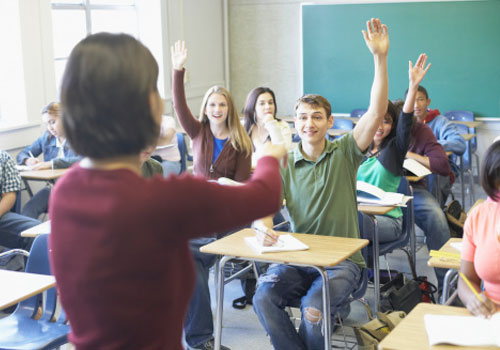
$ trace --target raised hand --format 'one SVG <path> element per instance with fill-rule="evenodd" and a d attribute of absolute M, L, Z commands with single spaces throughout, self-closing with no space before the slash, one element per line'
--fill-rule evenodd
<path fill-rule="evenodd" d="M 175 42 L 175 43 L 171 48 L 171 57 L 172 65 L 175 70 L 182 70 L 187 59 L 187 49 L 184 41 L 179 40 Z"/>
<path fill-rule="evenodd" d="M 430 63 L 426 66 L 427 61 L 428 57 L 425 53 L 421 53 L 423 54 L 420 54 L 414 66 L 413 65 L 411 59 L 409 62 L 409 77 L 410 85 L 418 86 L 425 76 L 431 65 Z"/>
<path fill-rule="evenodd" d="M 366 45 L 373 55 L 387 55 L 389 48 L 389 42 L 388 29 L 386 25 L 381 23 L 378 18 L 375 19 L 373 18 L 369 21 L 367 21 L 367 31 L 363 30 L 362 31 Z"/>

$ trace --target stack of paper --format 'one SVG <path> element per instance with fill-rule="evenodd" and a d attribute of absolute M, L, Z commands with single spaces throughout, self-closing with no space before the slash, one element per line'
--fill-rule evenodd
<path fill-rule="evenodd" d="M 257 240 L 256 236 L 249 237 L 245 237 L 245 241 L 247 245 L 248 245 L 258 253 L 260 254 L 265 253 L 275 252 L 290 251 L 295 251 L 306 250 L 310 248 L 305 244 L 296 238 L 289 234 L 284 234 L 279 236 L 279 241 L 275 244 L 271 246 L 262 246 Z"/>

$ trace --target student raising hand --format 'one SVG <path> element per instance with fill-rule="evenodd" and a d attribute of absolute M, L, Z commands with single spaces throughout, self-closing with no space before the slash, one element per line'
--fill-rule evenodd
<path fill-rule="evenodd" d="M 175 70 L 183 70 L 185 63 L 187 59 L 187 49 L 184 41 L 179 40 L 175 42 L 175 43 L 171 48 L 171 57 L 172 65 Z"/>
<path fill-rule="evenodd" d="M 389 48 L 389 44 L 388 29 L 385 24 L 381 24 L 380 19 L 376 18 L 377 19 L 372 18 L 371 20 L 367 21 L 367 31 L 362 30 L 363 35 L 367 46 L 373 55 L 387 55 Z"/>

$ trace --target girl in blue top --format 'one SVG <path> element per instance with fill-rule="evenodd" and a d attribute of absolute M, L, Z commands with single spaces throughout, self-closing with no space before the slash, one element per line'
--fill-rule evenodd
<path fill-rule="evenodd" d="M 62 124 L 60 120 L 60 108 L 59 103 L 52 102 L 42 110 L 42 120 L 47 124 L 47 129 L 42 136 L 37 139 L 18 154 L 17 159 L 18 164 L 29 166 L 31 170 L 58 169 L 67 168 L 81 159 L 69 146 L 64 135 Z M 48 212 L 48 201 L 51 191 L 51 187 L 46 186 L 34 195 L 25 205 L 22 211 L 23 215 L 36 219 L 43 213 Z M 43 154 L 43 161 L 38 159 L 39 154 Z"/>
<path fill-rule="evenodd" d="M 366 156 L 358 171 L 357 179 L 378 187 L 387 192 L 397 192 L 403 173 L 403 164 L 410 142 L 414 103 L 418 87 L 430 67 L 430 63 L 426 68 L 427 57 L 425 54 L 421 54 L 414 67 L 410 60 L 409 65 L 409 87 L 406 99 L 398 122 L 398 113 L 396 107 L 389 101 L 387 113 L 377 131 L 369 148 Z M 402 212 L 400 208 L 396 208 L 385 215 L 376 215 L 379 231 L 379 242 L 386 242 L 396 240 L 402 233 Z"/>

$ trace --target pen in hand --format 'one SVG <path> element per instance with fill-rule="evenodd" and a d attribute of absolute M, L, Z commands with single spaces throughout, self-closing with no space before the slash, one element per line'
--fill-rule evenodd
<path fill-rule="evenodd" d="M 278 244 L 283 245 L 283 243 L 281 239 L 280 241 L 279 234 L 277 237 L 273 235 L 265 230 L 255 227 L 254 226 L 254 230 L 258 232 L 262 233 L 268 237 L 271 241 L 272 242 L 271 245 L 273 245 Z M 265 240 L 264 241 L 263 239 L 262 244 L 265 245 Z"/>

